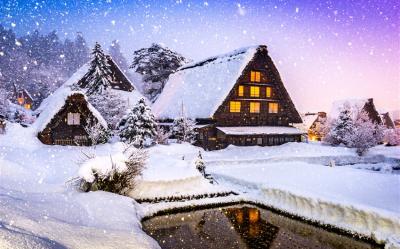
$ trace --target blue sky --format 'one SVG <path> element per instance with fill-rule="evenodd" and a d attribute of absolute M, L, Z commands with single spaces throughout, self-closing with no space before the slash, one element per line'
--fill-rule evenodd
<path fill-rule="evenodd" d="M 400 109 L 400 77 L 399 2 L 382 0 L 370 1 L 283 1 L 279 0 L 267 1 L 256 0 L 252 1 L 126 1 L 119 0 L 61 1 L 19 1 L 1 0 L 0 15 L 0 23 L 9 28 L 13 28 L 20 35 L 36 29 L 46 32 L 56 30 L 61 37 L 72 37 L 78 32 L 83 32 L 90 45 L 97 41 L 108 47 L 112 40 L 118 39 L 126 56 L 130 60 L 134 50 L 149 45 L 153 42 L 161 43 L 195 60 L 254 44 L 266 44 L 296 105 L 302 111 L 329 110 L 332 100 L 347 98 L 374 97 L 380 109 Z"/>

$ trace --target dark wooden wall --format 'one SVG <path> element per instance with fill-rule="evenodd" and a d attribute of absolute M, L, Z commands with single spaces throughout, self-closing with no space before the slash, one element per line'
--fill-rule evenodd
<path fill-rule="evenodd" d="M 286 126 L 290 123 L 296 123 L 301 122 L 301 118 L 294 106 L 291 99 L 286 90 L 274 65 L 266 50 L 259 50 L 255 55 L 253 59 L 246 67 L 237 81 L 234 87 L 218 109 L 213 117 L 217 125 L 222 126 Z M 241 101 L 241 113 L 231 113 L 229 105 L 231 101 Z M 261 82 L 250 82 L 250 74 L 252 70 L 261 72 Z M 279 103 L 279 109 L 278 113 L 268 113 L 268 102 Z M 250 113 L 249 108 L 251 102 L 260 102 L 260 113 Z M 250 86 L 260 86 L 260 97 L 250 97 Z M 239 84 L 244 86 L 244 96 L 239 98 L 238 93 Z M 266 87 L 271 87 L 273 95 L 269 98 L 266 97 Z"/>

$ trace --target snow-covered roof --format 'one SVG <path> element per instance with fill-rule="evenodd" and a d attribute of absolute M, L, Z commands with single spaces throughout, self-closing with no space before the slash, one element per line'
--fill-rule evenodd
<path fill-rule="evenodd" d="M 80 94 L 84 96 L 87 101 L 87 99 L 84 93 L 80 91 L 72 91 L 67 87 L 59 90 L 54 93 L 46 99 L 47 108 L 42 109 L 41 113 L 32 126 L 37 132 L 43 131 L 50 122 L 66 103 L 67 98 L 76 94 Z M 102 115 L 88 102 L 88 107 L 91 112 L 104 128 L 107 128 L 108 126 Z"/>
<path fill-rule="evenodd" d="M 361 99 L 348 99 L 340 100 L 333 102 L 331 110 L 329 114 L 328 113 L 329 118 L 334 119 L 338 117 L 344 106 L 348 107 L 351 113 L 354 115 L 360 111 L 365 105 L 368 101 L 368 99 L 367 98 L 363 98 Z"/>
<path fill-rule="evenodd" d="M 243 126 L 241 127 L 217 127 L 217 129 L 228 135 L 251 135 L 272 134 L 283 134 L 287 135 L 289 134 L 294 135 L 299 134 L 303 134 L 305 133 L 295 127 L 275 126 Z"/>
<path fill-rule="evenodd" d="M 163 91 L 154 104 L 152 108 L 154 115 L 159 119 L 172 119 L 180 116 L 183 108 L 186 116 L 191 119 L 202 118 L 210 118 L 225 99 L 246 66 L 256 53 L 258 46 L 253 46 L 235 50 L 229 53 L 217 56 L 211 57 L 201 61 L 188 64 L 179 68 L 174 74 L 170 75 L 169 79 Z"/>

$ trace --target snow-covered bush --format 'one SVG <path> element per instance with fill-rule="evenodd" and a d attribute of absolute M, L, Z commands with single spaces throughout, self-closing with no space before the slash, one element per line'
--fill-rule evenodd
<path fill-rule="evenodd" d="M 87 125 L 84 128 L 86 132 L 87 133 L 92 145 L 102 144 L 103 143 L 107 143 L 111 136 L 111 131 L 108 129 L 103 127 L 99 122 L 95 122 L 92 120 L 93 121 L 89 121 Z"/>
<path fill-rule="evenodd" d="M 134 188 L 136 177 L 141 175 L 145 165 L 148 156 L 146 151 L 132 147 L 128 147 L 124 152 L 108 156 L 95 156 L 93 155 L 87 156 L 87 160 L 82 163 L 79 170 L 80 185 L 80 189 L 86 192 L 100 190 L 125 195 Z"/>
<path fill-rule="evenodd" d="M 187 63 L 187 59 L 178 53 L 169 49 L 158 44 L 153 44 L 148 48 L 143 48 L 134 52 L 133 57 L 133 61 L 130 68 L 134 69 L 137 73 L 141 74 L 144 82 L 143 90 L 143 94 L 151 100 L 155 101 L 157 97 L 162 91 L 165 84 L 170 74 L 176 71 L 176 69 L 183 65 L 183 64 Z"/>
<path fill-rule="evenodd" d="M 175 119 L 173 123 L 172 130 L 172 135 L 175 139 L 176 138 L 178 143 L 185 142 L 193 143 L 194 142 L 196 137 L 196 133 L 194 129 L 195 127 L 195 122 L 190 119 L 187 118 L 182 116 Z"/>
<path fill-rule="evenodd" d="M 348 142 L 348 147 L 356 148 L 356 150 L 359 155 L 363 155 L 369 148 L 373 147 L 382 142 L 384 134 L 384 130 L 383 126 L 374 123 L 370 119 L 365 111 L 360 111 L 357 115 L 354 121 L 354 126 L 355 128 L 352 134 L 349 134 L 350 139 Z"/>
<path fill-rule="evenodd" d="M 206 176 L 205 169 L 205 167 L 206 169 L 200 150 L 197 158 L 195 162 L 196 169 L 205 177 Z"/>
<path fill-rule="evenodd" d="M 171 135 L 172 134 L 168 131 L 159 126 L 157 126 L 156 129 L 156 133 L 155 140 L 157 144 L 168 145 L 169 143 L 169 138 Z"/>
<path fill-rule="evenodd" d="M 153 140 L 157 134 L 156 130 L 157 124 L 149 106 L 148 106 L 142 97 L 138 102 L 128 114 L 123 117 L 119 124 L 119 135 L 122 141 L 131 144 L 135 145 L 137 147 L 142 148 L 147 145 L 147 140 Z"/>
<path fill-rule="evenodd" d="M 331 120 L 331 121 L 328 125 L 328 131 L 325 137 L 324 136 L 324 141 L 332 145 L 338 145 L 342 144 L 346 146 L 348 146 L 352 138 L 351 136 L 354 132 L 355 129 L 353 120 L 352 118 L 350 109 L 348 105 L 344 105 L 337 119 Z"/>
<path fill-rule="evenodd" d="M 112 129 L 116 129 L 119 122 L 125 114 L 127 107 L 127 103 L 117 94 L 111 88 L 107 88 L 102 94 L 94 94 L 90 95 L 88 99 L 91 104 L 99 111 Z"/>
<path fill-rule="evenodd" d="M 396 129 L 388 129 L 385 131 L 384 142 L 389 146 L 396 146 L 400 145 L 400 129 L 398 128 L 394 128 Z"/>

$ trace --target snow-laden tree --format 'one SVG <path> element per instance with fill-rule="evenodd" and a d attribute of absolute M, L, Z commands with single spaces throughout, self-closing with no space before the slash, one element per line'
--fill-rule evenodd
<path fill-rule="evenodd" d="M 92 59 L 90 63 L 90 67 L 88 71 L 84 77 L 85 79 L 85 85 L 81 85 L 86 89 L 86 95 L 98 94 L 102 94 L 106 89 L 110 87 L 113 81 L 112 71 L 107 59 L 100 45 L 97 41 L 92 51 Z"/>
<path fill-rule="evenodd" d="M 177 118 L 173 121 L 172 130 L 172 136 L 176 138 L 178 143 L 187 142 L 192 144 L 195 140 L 196 136 L 195 127 L 195 123 L 193 120 L 189 119 L 182 115 L 182 116 Z"/>
<path fill-rule="evenodd" d="M 140 148 L 143 148 L 148 140 L 154 139 L 156 135 L 157 124 L 149 106 L 145 102 L 144 98 L 141 98 L 138 102 L 122 119 L 119 124 L 119 135 L 122 141 Z"/>
<path fill-rule="evenodd" d="M 114 91 L 108 88 L 101 94 L 95 94 L 88 96 L 88 100 L 102 115 L 109 125 L 111 129 L 116 129 L 119 122 L 125 114 L 127 109 L 128 105 L 127 101 L 122 98 Z"/>
<path fill-rule="evenodd" d="M 9 108 L 8 93 L 4 88 L 0 88 L 0 117 L 7 119 L 9 115 Z"/>
<path fill-rule="evenodd" d="M 142 75 L 144 84 L 143 88 L 143 94 L 149 99 L 154 102 L 158 96 L 162 91 L 167 80 L 170 74 L 176 71 L 176 69 L 188 62 L 188 60 L 180 54 L 168 48 L 158 44 L 153 44 L 148 48 L 143 48 L 138 50 L 134 52 L 133 57 L 133 61 L 130 67 L 136 72 Z"/>
<path fill-rule="evenodd" d="M 388 146 L 396 146 L 400 145 L 400 130 L 399 128 L 395 128 L 393 129 L 387 129 L 385 132 L 384 140 Z"/>
<path fill-rule="evenodd" d="M 87 133 L 92 145 L 102 144 L 103 143 L 107 143 L 111 136 L 111 131 L 107 128 L 103 127 L 99 122 L 95 122 L 93 118 L 89 118 L 88 120 L 89 120 L 87 124 L 84 128 L 86 132 Z"/>
<path fill-rule="evenodd" d="M 168 145 L 169 143 L 169 138 L 171 135 L 172 134 L 168 131 L 159 126 L 157 126 L 156 129 L 156 133 L 155 140 L 157 144 Z"/>
<path fill-rule="evenodd" d="M 354 132 L 355 129 L 350 108 L 348 105 L 344 105 L 337 119 L 332 120 L 329 126 L 328 130 L 329 130 L 324 138 L 324 141 L 330 144 L 334 145 L 338 145 L 342 144 L 347 146 L 352 138 L 351 136 Z"/>
<path fill-rule="evenodd" d="M 109 53 L 114 61 L 124 73 L 129 69 L 127 61 L 121 51 L 120 45 L 118 40 L 113 40 L 108 50 L 109 50 Z"/>
<path fill-rule="evenodd" d="M 356 148 L 357 153 L 361 156 L 370 148 L 373 147 L 382 142 L 384 134 L 384 129 L 382 125 L 376 124 L 372 121 L 370 119 L 368 115 L 365 111 L 360 111 L 357 115 L 354 120 L 354 126 L 355 128 L 352 133 L 347 136 L 351 139 L 348 142 L 348 147 Z"/>

